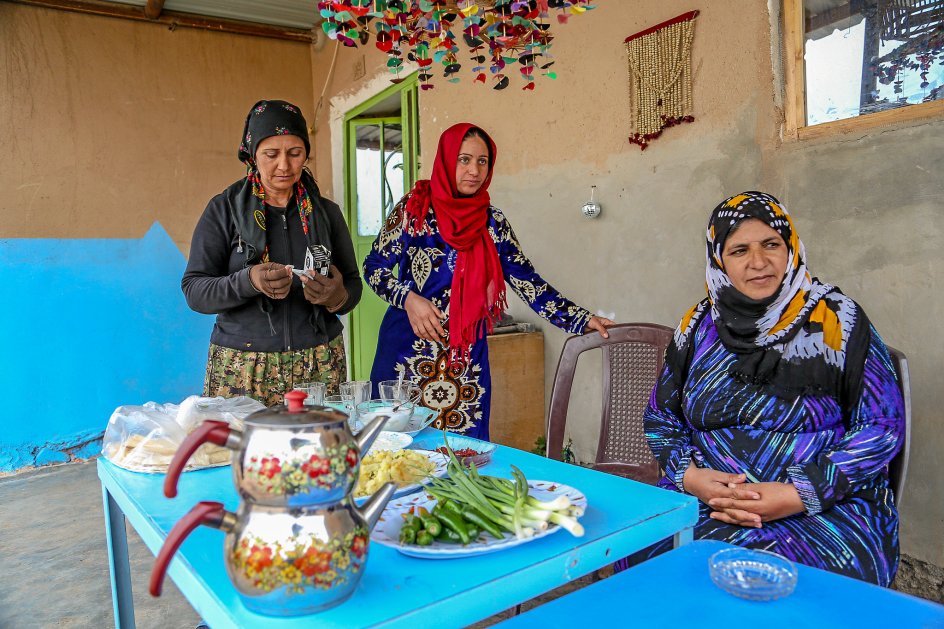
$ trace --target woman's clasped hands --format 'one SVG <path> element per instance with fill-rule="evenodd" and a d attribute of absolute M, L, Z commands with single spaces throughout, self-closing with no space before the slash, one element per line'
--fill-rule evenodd
<path fill-rule="evenodd" d="M 299 275 L 303 287 L 305 299 L 312 304 L 325 306 L 329 311 L 335 311 L 341 308 L 348 299 L 348 294 L 343 282 L 343 277 L 335 265 L 331 265 L 328 277 L 312 271 L 310 275 Z M 290 291 L 293 275 L 292 268 L 282 264 L 268 262 L 251 266 L 249 272 L 249 277 L 253 288 L 272 299 L 284 299 Z"/>
<path fill-rule="evenodd" d="M 684 489 L 715 510 L 709 515 L 713 519 L 733 525 L 761 528 L 763 523 L 787 517 L 804 511 L 804 506 L 795 487 L 790 483 L 770 482 L 748 483 L 745 474 L 732 474 L 706 468 L 699 468 L 692 463 L 686 471 L 683 480 Z"/>

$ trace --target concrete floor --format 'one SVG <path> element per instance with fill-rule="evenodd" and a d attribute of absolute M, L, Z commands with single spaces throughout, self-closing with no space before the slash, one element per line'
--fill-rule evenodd
<path fill-rule="evenodd" d="M 0 627 L 7 629 L 66 628 L 105 628 L 114 626 L 101 491 L 94 462 L 88 462 L 41 469 L 0 479 L 0 555 L 4 563 L 0 588 Z M 147 593 L 147 582 L 154 557 L 130 528 L 128 537 L 137 626 L 143 629 L 193 629 L 200 619 L 170 580 L 166 581 L 161 599 L 154 599 Z"/>
<path fill-rule="evenodd" d="M 63 628 L 102 629 L 114 626 L 101 491 L 94 461 L 40 469 L 0 479 L 0 557 L 4 561 L 0 586 L 0 629 L 27 629 Z M 152 598 L 147 591 L 147 582 L 153 563 L 153 556 L 134 531 L 128 528 L 128 539 L 137 626 L 142 629 L 193 629 L 200 619 L 171 581 L 166 579 L 161 599 Z M 527 609 L 590 583 L 589 578 L 585 578 L 522 605 Z M 488 627 L 512 615 L 507 611 L 474 625 L 474 629 Z"/>

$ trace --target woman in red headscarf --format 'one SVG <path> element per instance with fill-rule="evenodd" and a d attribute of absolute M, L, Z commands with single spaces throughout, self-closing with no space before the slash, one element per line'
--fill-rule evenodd
<path fill-rule="evenodd" d="M 505 281 L 536 312 L 551 323 L 573 334 L 595 330 L 606 336 L 610 320 L 596 316 L 562 296 L 539 276 L 523 252 L 511 227 L 501 211 L 491 205 L 488 191 L 496 156 L 496 145 L 482 129 L 465 122 L 449 127 L 440 138 L 431 179 L 419 181 L 390 213 L 364 264 L 366 282 L 390 305 L 382 323 L 371 378 L 374 383 L 399 377 L 422 388 L 422 404 L 438 412 L 435 426 L 486 440 L 489 436 L 490 376 L 486 336 L 507 305 Z"/>

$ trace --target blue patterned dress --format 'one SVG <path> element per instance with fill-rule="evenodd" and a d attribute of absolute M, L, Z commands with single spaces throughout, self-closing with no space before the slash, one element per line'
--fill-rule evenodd
<path fill-rule="evenodd" d="M 423 388 L 423 404 L 439 412 L 434 426 L 488 440 L 491 388 L 487 340 L 482 338 L 472 345 L 468 362 L 464 365 L 449 367 L 447 346 L 418 338 L 413 331 L 403 304 L 410 291 L 416 292 L 447 314 L 457 252 L 440 235 L 434 212 L 428 212 L 422 230 L 417 234 L 406 224 L 404 208 L 408 196 L 400 202 L 388 218 L 364 263 L 364 277 L 368 284 L 379 296 L 390 304 L 382 322 L 371 377 L 372 382 L 398 378 L 399 373 L 405 369 L 405 378 Z M 592 314 L 564 297 L 540 277 L 522 251 L 511 226 L 498 208 L 490 207 L 487 229 L 495 244 L 506 282 L 535 312 L 554 325 L 571 333 L 582 333 Z"/>
<path fill-rule="evenodd" d="M 862 392 L 847 418 L 837 398 L 805 395 L 790 401 L 761 392 L 758 386 L 738 383 L 727 373 L 736 357 L 720 341 L 711 317 L 706 315 L 694 333 L 694 353 L 680 398 L 677 382 L 683 377 L 666 364 L 644 417 L 647 441 L 666 473 L 659 486 L 682 492 L 682 477 L 690 463 L 728 473 L 745 473 L 749 482 L 792 482 L 798 490 L 807 512 L 763 524 L 760 529 L 732 525 L 708 518 L 712 509 L 701 502 L 694 538 L 722 540 L 741 546 L 774 551 L 794 561 L 885 586 L 894 578 L 898 562 L 898 517 L 885 468 L 898 450 L 904 427 L 904 406 L 888 351 L 874 327 L 865 363 Z M 667 549 L 665 542 L 645 552 L 649 557 Z"/>

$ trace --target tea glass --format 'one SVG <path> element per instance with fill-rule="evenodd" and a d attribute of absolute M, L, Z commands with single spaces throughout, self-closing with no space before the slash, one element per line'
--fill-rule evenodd
<path fill-rule="evenodd" d="M 341 394 L 339 395 L 329 395 L 324 397 L 324 405 L 335 408 L 348 415 L 348 424 L 352 432 L 357 433 L 363 425 L 357 420 L 355 412 L 355 405 L 353 397 L 349 395 Z"/>
<path fill-rule="evenodd" d="M 307 383 L 302 383 L 295 386 L 295 390 L 299 390 L 305 392 L 307 396 L 304 402 L 305 407 L 306 406 L 322 405 L 324 403 L 326 388 L 326 384 L 322 382 L 311 382 Z"/>
<path fill-rule="evenodd" d="M 422 390 L 411 382 L 407 381 L 391 380 L 385 380 L 378 384 L 379 393 L 381 400 L 387 400 L 408 401 L 416 404 L 420 399 L 422 394 Z"/>
<path fill-rule="evenodd" d="M 351 381 L 340 383 L 340 394 L 350 396 L 354 399 L 355 406 L 370 399 L 371 397 L 371 389 L 372 383 L 368 380 L 361 381 Z"/>

